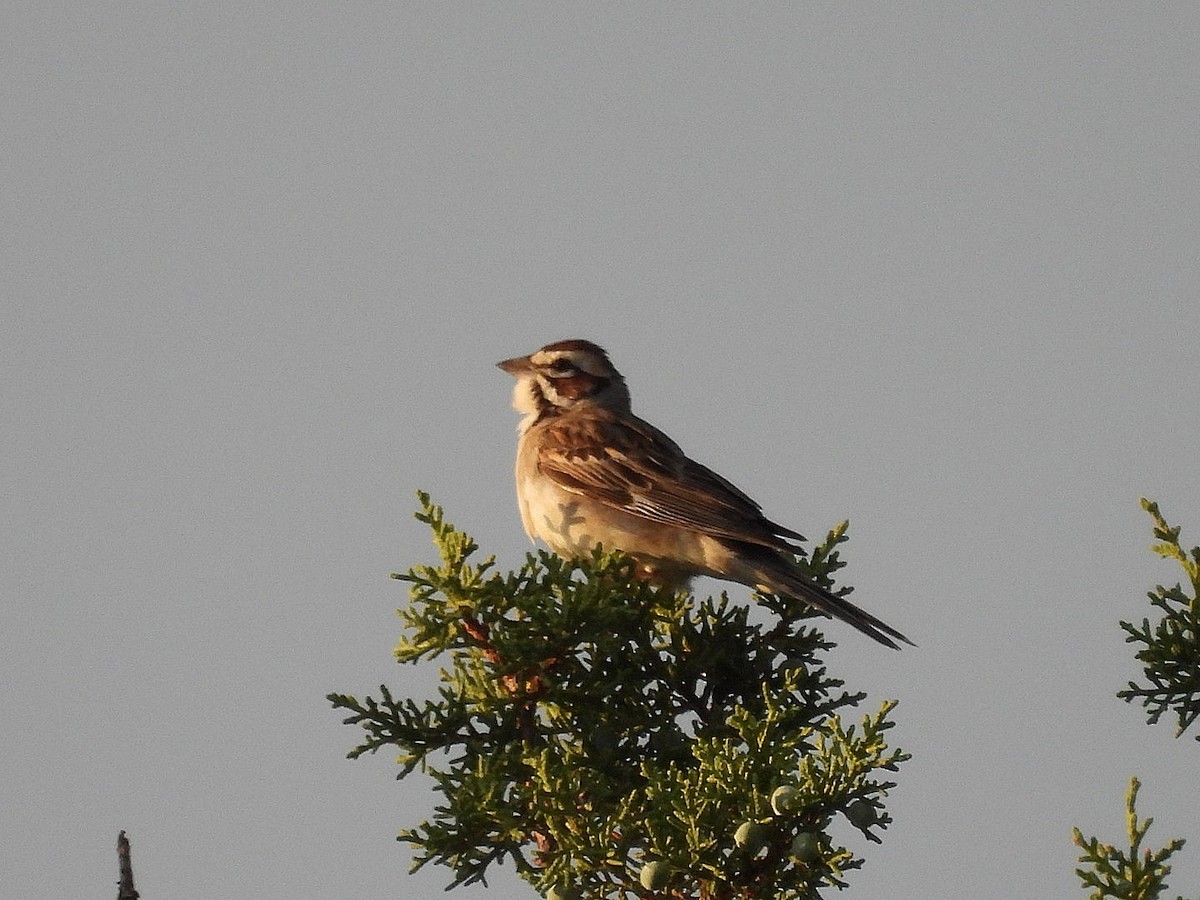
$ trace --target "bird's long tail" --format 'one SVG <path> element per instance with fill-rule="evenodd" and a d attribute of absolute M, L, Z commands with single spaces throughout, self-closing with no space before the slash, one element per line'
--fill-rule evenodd
<path fill-rule="evenodd" d="M 759 589 L 778 595 L 799 599 L 832 617 L 846 622 L 883 645 L 900 650 L 898 641 L 915 646 L 904 634 L 842 597 L 836 595 L 803 576 L 788 559 L 768 551 L 756 556 L 748 565 Z"/>

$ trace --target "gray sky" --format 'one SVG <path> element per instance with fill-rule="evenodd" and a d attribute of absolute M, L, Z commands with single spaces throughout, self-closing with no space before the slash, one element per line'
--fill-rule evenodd
<path fill-rule="evenodd" d="M 1155 496 L 1190 544 L 1200 542 L 1196 347 L 1200 336 L 1200 6 L 1189 4 L 820 5 L 216 3 L 10 3 L 1 15 L 0 398 L 4 566 L 0 570 L 0 758 L 0 879 L 8 895 L 55 900 L 115 891 L 117 830 L 131 834 L 138 887 L 148 899 L 437 896 L 449 873 L 432 868 L 411 879 L 395 832 L 426 815 L 434 800 L 428 780 L 393 781 L 392 759 L 344 760 L 357 737 L 323 701 L 325 692 L 429 691 L 430 676 L 391 663 L 405 589 L 386 574 L 434 558 L 412 494 L 423 487 L 507 567 L 527 551 L 510 484 L 516 419 L 498 360 L 568 336 L 601 342 L 631 382 L 636 410 L 763 502 L 769 516 L 814 536 L 849 516 L 848 570 L 856 598 L 921 645 L 895 654 L 836 624 L 832 669 L 878 702 L 898 697 L 896 743 L 913 753 L 889 806 L 897 822 L 846 891 L 846 898 L 1077 896 L 1071 825 L 1119 842 L 1126 779 L 1139 773 L 1154 846 L 1187 835 L 1171 886 L 1184 894 L 1200 883 L 1195 747 L 1113 697 L 1138 671 L 1115 623 L 1144 615 L 1144 591 L 1179 574 L 1152 554 L 1139 495 Z M 509 871 L 463 896 L 534 897 Z"/>

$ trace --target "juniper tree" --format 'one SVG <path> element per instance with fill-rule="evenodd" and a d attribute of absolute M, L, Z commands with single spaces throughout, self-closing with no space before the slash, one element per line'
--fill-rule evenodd
<path fill-rule="evenodd" d="M 1190 596 L 1181 583 L 1169 588 L 1159 585 L 1148 594 L 1151 605 L 1163 615 L 1153 626 L 1148 616 L 1138 626 L 1122 620 L 1119 625 L 1127 634 L 1127 642 L 1142 645 L 1134 656 L 1142 664 L 1147 683 L 1144 687 L 1133 682 L 1117 696 L 1131 703 L 1140 700 L 1148 711 L 1148 722 L 1153 725 L 1168 711 L 1175 712 L 1178 738 L 1200 717 L 1200 546 L 1185 552 L 1180 542 L 1181 527 L 1168 525 L 1155 502 L 1144 499 L 1140 503 L 1153 519 L 1154 553 L 1179 562 L 1189 582 Z M 1166 862 L 1186 843 L 1176 838 L 1157 852 L 1141 846 L 1154 819 L 1139 819 L 1135 808 L 1140 782 L 1132 777 L 1126 800 L 1126 827 L 1129 849 L 1103 844 L 1095 837 L 1085 839 L 1078 827 L 1073 830 L 1074 842 L 1084 851 L 1078 860 L 1085 866 L 1075 870 L 1085 888 L 1091 889 L 1090 900 L 1157 900 L 1167 888 L 1165 879 L 1172 869 Z"/>
<path fill-rule="evenodd" d="M 1189 596 L 1181 582 L 1169 588 L 1159 585 L 1148 594 L 1151 605 L 1163 615 L 1153 626 L 1147 616 L 1139 626 L 1122 620 L 1121 627 L 1128 633 L 1127 642 L 1142 645 L 1134 657 L 1142 664 L 1147 685 L 1131 682 L 1118 696 L 1131 703 L 1139 700 L 1148 711 L 1148 722 L 1155 725 L 1165 712 L 1174 712 L 1177 724 L 1176 737 L 1181 736 L 1200 716 L 1200 547 L 1194 547 L 1187 553 L 1180 544 L 1181 527 L 1168 525 L 1155 502 L 1143 499 L 1141 504 L 1154 520 L 1153 534 L 1157 542 L 1150 548 L 1161 557 L 1176 560 L 1183 569 L 1188 582 Z M 1193 737 L 1200 742 L 1200 732 Z"/>
<path fill-rule="evenodd" d="M 843 717 L 866 698 L 827 671 L 824 656 L 833 646 L 816 627 L 810 609 L 772 596 L 758 596 L 755 611 L 722 595 L 700 599 L 636 581 L 631 559 L 598 551 L 590 559 L 566 561 L 547 553 L 530 554 L 516 572 L 497 573 L 492 556 L 478 561 L 476 542 L 444 520 L 443 511 L 421 493 L 418 518 L 430 526 L 441 564 L 417 565 L 394 577 L 410 584 L 410 601 L 399 612 L 404 628 L 394 655 L 401 664 L 441 660 L 441 684 L 435 698 L 400 697 L 382 685 L 378 697 L 328 696 L 365 734 L 350 756 L 395 749 L 403 778 L 419 770 L 431 776 L 442 799 L 431 819 L 400 833 L 414 847 L 414 871 L 432 861 L 452 870 L 451 886 L 485 880 L 492 866 L 506 861 L 548 898 L 817 898 L 823 886 L 840 886 L 864 860 L 834 836 L 833 820 L 843 818 L 865 840 L 876 841 L 892 821 L 883 804 L 905 753 L 886 744 L 894 700 L 851 725 Z M 809 576 L 830 588 L 847 528 L 843 522 L 801 562 Z"/>

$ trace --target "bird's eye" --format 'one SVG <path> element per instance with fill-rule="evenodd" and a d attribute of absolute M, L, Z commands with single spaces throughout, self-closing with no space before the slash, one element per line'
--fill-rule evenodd
<path fill-rule="evenodd" d="M 574 364 L 564 357 L 559 357 L 551 362 L 548 367 L 550 373 L 557 376 L 570 374 L 576 371 Z"/>

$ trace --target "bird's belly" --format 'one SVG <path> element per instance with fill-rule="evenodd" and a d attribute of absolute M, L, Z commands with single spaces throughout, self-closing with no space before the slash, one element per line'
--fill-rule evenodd
<path fill-rule="evenodd" d="M 694 573 L 707 569 L 702 537 L 694 532 L 646 519 L 569 492 L 544 479 L 527 479 L 521 488 L 521 512 L 526 531 L 534 538 L 539 538 L 560 556 L 573 557 L 588 555 L 598 544 L 608 550 L 620 550 L 637 558 L 669 561 L 677 567 Z"/>

